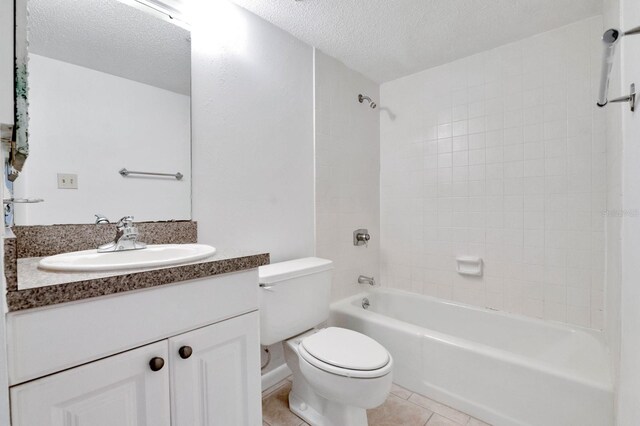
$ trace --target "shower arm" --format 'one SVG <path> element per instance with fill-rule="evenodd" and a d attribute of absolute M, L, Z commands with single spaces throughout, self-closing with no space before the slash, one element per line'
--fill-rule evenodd
<path fill-rule="evenodd" d="M 369 96 L 361 94 L 358 95 L 358 100 L 360 103 L 364 103 L 364 101 L 367 101 L 369 105 L 370 108 L 375 109 L 377 106 L 376 102 L 373 101 Z"/>

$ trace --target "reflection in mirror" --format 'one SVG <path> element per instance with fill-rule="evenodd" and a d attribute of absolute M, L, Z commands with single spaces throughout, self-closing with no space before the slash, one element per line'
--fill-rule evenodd
<path fill-rule="evenodd" d="M 137 221 L 190 219 L 190 34 L 188 30 L 167 20 L 166 16 L 147 6 L 129 4 L 116 0 L 21 0 L 16 7 L 26 11 L 26 30 L 21 34 L 17 25 L 16 48 L 27 39 L 29 125 L 28 129 L 29 157 L 22 174 L 15 184 L 15 197 L 36 197 L 45 199 L 45 204 L 15 205 L 15 224 L 24 225 L 91 222 L 98 211 L 113 221 L 125 215 L 134 215 Z M 182 179 L 151 175 L 123 176 L 118 172 L 124 168 L 137 171 L 182 174 Z"/>

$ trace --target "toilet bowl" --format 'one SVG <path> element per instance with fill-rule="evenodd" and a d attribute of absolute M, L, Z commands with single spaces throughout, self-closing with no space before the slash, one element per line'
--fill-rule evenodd
<path fill-rule="evenodd" d="M 374 340 L 360 333 L 348 329 L 333 327 L 318 329 L 314 328 L 328 319 L 333 263 L 329 260 L 317 258 L 304 258 L 259 267 L 261 343 L 265 347 L 284 340 L 286 363 L 293 373 L 292 388 L 289 397 L 290 410 L 313 426 L 367 426 L 366 410 L 381 405 L 386 399 L 391 390 L 393 361 L 387 350 Z"/>
<path fill-rule="evenodd" d="M 292 390 L 289 396 L 289 406 L 294 413 L 313 426 L 367 426 L 366 409 L 377 407 L 385 401 L 391 389 L 393 361 L 386 349 L 369 337 L 351 330 L 332 327 L 320 330 L 312 330 L 285 342 L 285 357 L 287 364 L 293 373 Z"/>

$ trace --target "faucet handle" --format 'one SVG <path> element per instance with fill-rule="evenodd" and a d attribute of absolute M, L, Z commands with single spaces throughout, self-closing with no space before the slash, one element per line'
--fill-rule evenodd
<path fill-rule="evenodd" d="M 122 217 L 116 224 L 117 229 L 125 229 L 133 227 L 134 223 L 134 217 L 130 215 Z"/>
<path fill-rule="evenodd" d="M 126 216 L 121 218 L 116 225 L 117 227 L 117 232 L 118 236 L 116 237 L 119 242 L 126 240 L 134 241 L 139 248 L 144 248 L 146 244 L 136 242 L 139 235 L 138 229 L 133 222 L 134 218 L 133 216 Z"/>
<path fill-rule="evenodd" d="M 353 244 L 356 246 L 360 246 L 365 245 L 365 247 L 368 247 L 368 243 L 370 239 L 370 235 L 367 229 L 358 229 L 353 232 Z"/>
<path fill-rule="evenodd" d="M 96 217 L 95 224 L 106 224 L 110 223 L 110 222 L 106 216 L 100 213 L 98 213 L 94 215 Z"/>
<path fill-rule="evenodd" d="M 116 233 L 115 240 L 109 243 L 104 244 L 98 247 L 98 253 L 111 252 L 115 252 L 129 250 L 134 250 L 146 248 L 146 244 L 138 241 L 139 233 L 137 228 L 134 223 L 134 217 L 129 215 L 121 218 L 116 224 Z"/>

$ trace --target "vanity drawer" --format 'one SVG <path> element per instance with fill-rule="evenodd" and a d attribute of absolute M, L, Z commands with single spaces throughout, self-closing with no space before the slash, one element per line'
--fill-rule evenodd
<path fill-rule="evenodd" d="M 10 386 L 105 357 L 258 309 L 258 269 L 243 271 L 96 298 L 44 308 L 16 312 L 7 314 L 8 360 Z"/>

